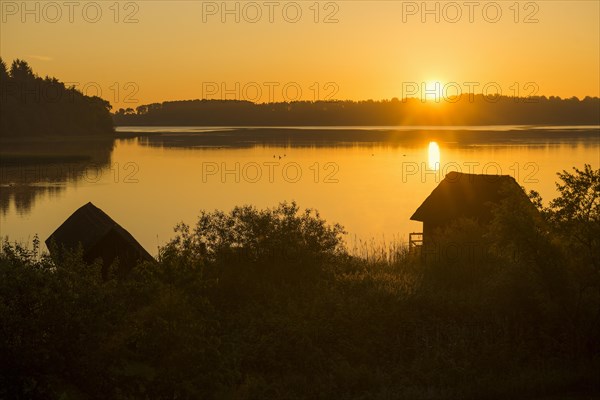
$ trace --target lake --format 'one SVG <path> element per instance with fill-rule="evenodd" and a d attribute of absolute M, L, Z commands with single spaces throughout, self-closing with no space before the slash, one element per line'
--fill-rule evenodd
<path fill-rule="evenodd" d="M 600 127 L 574 127 L 487 126 L 483 127 L 314 127 L 290 128 L 119 127 L 119 139 L 105 141 L 9 143 L 2 146 L 0 235 L 13 241 L 30 242 L 35 233 L 43 241 L 77 208 L 90 201 L 103 210 L 130 232 L 152 255 L 173 236 L 173 227 L 179 222 L 194 223 L 201 210 L 230 210 L 237 205 L 250 204 L 260 208 L 272 207 L 283 201 L 296 201 L 301 208 L 316 208 L 328 222 L 338 222 L 345 227 L 350 246 L 359 242 L 407 242 L 409 232 L 421 232 L 421 223 L 410 220 L 410 216 L 449 171 L 511 175 L 526 189 L 540 192 L 546 203 L 556 195 L 555 184 L 557 172 L 587 163 L 598 169 L 600 163 Z"/>

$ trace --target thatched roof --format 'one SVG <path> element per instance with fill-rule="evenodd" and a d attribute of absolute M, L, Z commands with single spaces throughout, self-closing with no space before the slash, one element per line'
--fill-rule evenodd
<path fill-rule="evenodd" d="M 513 177 L 506 175 L 485 175 L 450 172 L 432 192 L 410 218 L 412 220 L 440 223 L 459 218 L 471 218 L 481 220 L 488 220 L 491 216 L 490 207 L 492 203 L 497 203 L 510 192 L 515 191 L 525 194 Z"/>
<path fill-rule="evenodd" d="M 75 249 L 81 244 L 85 256 L 87 252 L 91 250 L 103 239 L 110 233 L 114 233 L 119 237 L 139 255 L 141 259 L 152 260 L 152 256 L 141 246 L 133 236 L 99 208 L 89 202 L 77 210 L 59 227 L 50 236 L 45 242 L 49 248 L 52 242 L 59 246 L 69 249 Z"/>

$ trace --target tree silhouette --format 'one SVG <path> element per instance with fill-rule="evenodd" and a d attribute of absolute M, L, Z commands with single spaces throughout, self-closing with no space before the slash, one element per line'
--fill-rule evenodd
<path fill-rule="evenodd" d="M 17 59 L 12 62 L 9 72 L 5 63 L 0 58 L 0 131 L 2 136 L 16 137 L 50 135 L 55 136 L 93 135 L 113 133 L 113 125 L 110 113 L 110 103 L 98 97 L 89 97 L 72 87 L 68 88 L 56 78 L 47 77 L 43 78 L 35 75 L 28 63 L 23 60 Z"/>
<path fill-rule="evenodd" d="M 245 126 L 301 126 L 305 125 L 340 126 L 377 125 L 382 126 L 405 125 L 491 125 L 512 124 L 516 125 L 539 124 L 574 125 L 600 125 L 600 98 L 594 97 L 562 99 L 554 96 L 548 98 L 544 96 L 523 98 L 505 96 L 487 97 L 483 95 L 464 94 L 439 104 L 428 103 L 415 98 L 374 101 L 303 101 L 268 103 L 261 104 L 238 100 L 200 100 L 172 101 L 139 106 L 134 110 L 119 110 L 113 117 L 116 125 L 164 125 Z"/>

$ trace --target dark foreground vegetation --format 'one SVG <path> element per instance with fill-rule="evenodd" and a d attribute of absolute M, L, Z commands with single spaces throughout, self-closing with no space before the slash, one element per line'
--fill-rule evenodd
<path fill-rule="evenodd" d="M 55 78 L 48 77 L 42 78 L 36 75 L 26 61 L 16 59 L 8 69 L 2 58 L 0 61 L 0 137 L 5 138 L 13 138 L 43 136 L 76 136 L 109 134 L 113 132 L 113 125 L 110 113 L 111 106 L 108 102 L 96 96 L 91 97 L 85 95 L 74 87 L 69 87 Z"/>
<path fill-rule="evenodd" d="M 120 109 L 113 116 L 115 124 L 121 126 L 282 126 L 365 126 L 433 125 L 600 125 L 600 98 L 594 97 L 564 99 L 553 96 L 548 97 L 542 96 L 523 98 L 504 96 L 490 96 L 465 94 L 458 97 L 442 100 L 438 103 L 424 102 L 419 98 L 397 99 L 378 101 L 300 101 L 256 104 L 249 101 L 227 100 L 199 100 L 173 101 L 143 105 L 133 109 Z"/>
<path fill-rule="evenodd" d="M 439 234 L 438 249 L 460 249 L 421 261 L 418 256 L 403 252 L 370 254 L 369 259 L 348 253 L 342 242 L 343 228 L 326 224 L 315 211 L 302 211 L 292 202 L 267 211 L 242 206 L 229 213 L 202 213 L 195 227 L 179 225 L 176 237 L 160 251 L 159 261 L 137 266 L 126 278 L 102 280 L 99 265 L 85 266 L 76 253 L 59 262 L 38 254 L 37 240 L 31 250 L 5 243 L 0 262 L 0 398 L 123 399 L 454 399 L 563 398 L 559 394 L 589 399 L 599 394 L 600 340 L 600 170 L 585 169 L 560 174 L 559 196 L 544 208 L 536 194 L 531 194 L 538 210 L 509 197 L 495 209 L 493 223 L 483 227 L 472 221 L 460 221 L 457 226 Z M 475 252 L 465 252 L 465 238 L 479 237 Z"/>

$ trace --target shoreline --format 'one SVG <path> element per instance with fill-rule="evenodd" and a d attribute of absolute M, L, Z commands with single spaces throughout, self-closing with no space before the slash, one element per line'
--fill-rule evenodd
<path fill-rule="evenodd" d="M 83 145 L 99 143 L 106 144 L 116 140 L 143 139 L 149 146 L 163 141 L 166 145 L 178 143 L 182 145 L 191 144 L 213 146 L 244 146 L 266 144 L 304 145 L 308 143 L 406 143 L 427 140 L 455 143 L 481 143 L 483 138 L 488 143 L 522 143 L 564 139 L 568 141 L 579 140 L 600 139 L 600 126 L 580 125 L 527 125 L 451 126 L 442 126 L 263 126 L 116 126 L 114 132 L 105 135 L 57 136 L 24 136 L 20 137 L 0 136 L 0 145 L 41 144 L 58 145 L 62 143 L 79 144 Z M 1 151 L 0 157 L 11 152 Z"/>

